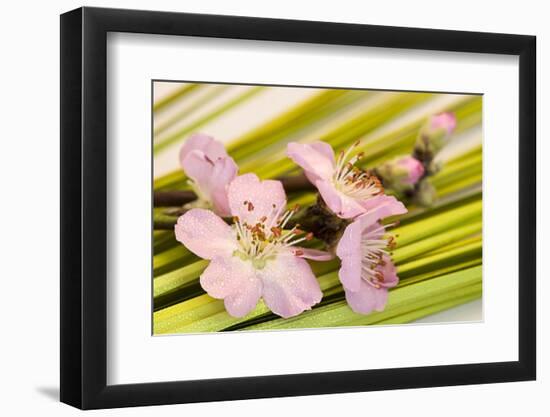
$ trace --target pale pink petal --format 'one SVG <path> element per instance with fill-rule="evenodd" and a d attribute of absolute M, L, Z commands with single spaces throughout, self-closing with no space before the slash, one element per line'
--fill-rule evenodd
<path fill-rule="evenodd" d="M 338 192 L 330 181 L 318 180 L 320 181 L 316 181 L 314 185 L 316 186 L 323 200 L 328 207 L 333 213 L 337 214 L 341 211 L 342 203 L 342 193 Z"/>
<path fill-rule="evenodd" d="M 187 176 L 193 180 L 204 194 L 208 196 L 210 195 L 210 187 L 209 185 L 213 174 L 214 164 L 206 158 L 205 154 L 200 150 L 194 150 L 189 152 L 181 162 L 183 170 L 184 170 Z"/>
<path fill-rule="evenodd" d="M 177 224 L 175 226 L 175 235 L 177 240 L 184 244 L 187 248 L 198 256 L 205 259 L 212 259 L 217 256 L 231 256 L 233 252 L 237 247 L 238 243 L 230 226 L 217 216 L 211 211 L 203 209 L 192 209 L 178 218 Z"/>
<path fill-rule="evenodd" d="M 266 304 L 272 312 L 282 317 L 287 318 L 299 314 L 320 302 L 322 297 L 322 293 L 318 283 L 308 263 L 304 259 L 293 256 L 289 254 L 279 254 L 275 260 L 267 262 L 265 267 L 257 272 L 262 277 L 263 287 L 263 297 Z"/>
<path fill-rule="evenodd" d="M 365 225 L 371 224 L 377 221 L 388 217 L 407 213 L 407 209 L 402 202 L 398 200 L 393 196 L 383 194 L 361 202 L 361 204 L 365 212 L 360 218 Z"/>
<path fill-rule="evenodd" d="M 262 181 L 254 174 L 250 173 L 239 176 L 232 181 L 228 188 L 228 198 L 231 215 L 239 217 L 240 222 L 245 222 L 250 225 L 254 225 L 264 216 L 270 219 L 283 213 L 286 205 L 286 194 L 280 181 L 272 180 L 266 180 Z"/>
<path fill-rule="evenodd" d="M 213 162 L 217 159 L 227 156 L 227 153 L 222 143 L 218 142 L 212 137 L 201 133 L 197 133 L 190 136 L 184 143 L 180 151 L 179 158 L 180 156 L 180 163 L 182 163 L 189 153 L 195 150 L 200 150 L 205 154 L 206 158 Z"/>
<path fill-rule="evenodd" d="M 233 256 L 228 257 L 215 257 L 200 277 L 200 283 L 203 289 L 213 298 L 224 299 L 224 304 L 228 313 L 235 317 L 243 317 L 253 310 L 261 296 L 262 288 L 261 280 L 256 275 L 255 270 L 250 262 L 241 260 L 240 258 Z"/>
<path fill-rule="evenodd" d="M 238 257 L 234 256 L 222 257 L 217 255 L 209 264 L 200 277 L 200 283 L 203 289 L 213 298 L 222 299 L 230 295 L 240 292 L 245 285 L 250 281 L 257 280 L 255 277 L 255 272 L 250 262 L 244 261 Z"/>
<path fill-rule="evenodd" d="M 296 256 L 317 261 L 327 261 L 332 259 L 335 257 L 331 253 L 324 251 L 313 249 L 293 246 L 290 250 L 293 255 Z"/>
<path fill-rule="evenodd" d="M 339 277 L 342 284 L 345 288 L 354 291 L 358 291 L 361 283 L 362 248 L 361 250 L 362 226 L 360 221 L 356 221 L 347 226 L 341 238 L 338 243 L 336 251 L 337 256 L 341 259 L 341 267 L 339 271 Z"/>
<path fill-rule="evenodd" d="M 320 180 L 315 182 L 315 185 L 328 208 L 339 217 L 343 219 L 352 219 L 366 212 L 362 205 L 362 202 L 353 198 L 349 197 L 335 188 L 331 181 L 326 181 Z"/>
<path fill-rule="evenodd" d="M 250 283 L 239 292 L 225 298 L 224 303 L 226 309 L 229 314 L 234 317 L 240 318 L 245 316 L 254 310 L 261 296 L 262 290 L 262 282 L 258 279 L 250 280 Z"/>
<path fill-rule="evenodd" d="M 229 205 L 227 193 L 229 184 L 232 180 L 236 178 L 238 169 L 237 165 L 231 157 L 219 158 L 214 163 L 214 165 L 211 178 L 209 182 L 209 191 L 216 213 L 222 216 L 226 217 L 231 215 Z"/>
<path fill-rule="evenodd" d="M 364 213 L 365 211 L 360 202 L 352 198 L 337 190 L 330 181 L 325 181 L 319 180 L 315 184 L 323 200 L 330 210 L 340 218 L 349 219 L 356 217 Z"/>
<path fill-rule="evenodd" d="M 292 142 L 287 145 L 287 155 L 297 164 L 304 169 L 306 175 L 310 181 L 314 183 L 315 181 L 320 179 L 327 180 L 331 178 L 334 172 L 335 168 L 334 154 L 330 145 L 323 142 L 317 142 L 309 144 L 303 144 Z"/>
<path fill-rule="evenodd" d="M 388 293 L 386 288 L 376 288 L 369 284 L 363 281 L 362 281 L 358 291 L 353 291 L 345 290 L 346 301 L 352 310 L 357 313 L 364 314 L 368 314 L 375 310 L 378 311 L 383 311 L 387 302 Z"/>
<path fill-rule="evenodd" d="M 391 288 L 397 286 L 399 282 L 399 278 L 398 278 L 396 269 L 393 262 L 389 256 L 384 256 L 384 265 L 378 267 L 377 269 L 381 272 L 383 277 L 383 281 L 379 282 L 379 285 L 386 288 Z"/>
<path fill-rule="evenodd" d="M 344 219 L 353 219 L 365 213 L 365 209 L 362 204 L 362 200 L 357 200 L 342 194 L 341 203 L 341 208 L 339 213 L 336 213 L 338 216 Z"/>

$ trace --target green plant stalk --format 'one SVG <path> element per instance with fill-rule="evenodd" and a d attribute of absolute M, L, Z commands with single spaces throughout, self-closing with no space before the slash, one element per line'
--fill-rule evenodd
<path fill-rule="evenodd" d="M 455 228 L 469 221 L 479 220 L 481 216 L 482 201 L 475 201 L 427 218 L 395 228 L 393 233 L 400 235 L 397 241 L 399 248 L 415 241 L 421 240 L 431 235 Z"/>
<path fill-rule="evenodd" d="M 344 297 L 341 286 L 333 289 L 329 290 L 324 293 L 324 300 L 314 308 L 316 309 L 323 307 L 328 309 L 333 308 L 338 308 L 338 305 L 342 305 L 342 303 L 338 304 Z M 248 321 L 224 328 L 223 331 L 230 331 L 243 329 L 252 325 L 279 318 L 273 314 L 266 314 L 259 317 L 253 318 Z M 434 272 L 424 278 L 424 280 L 457 271 L 480 265 L 480 261 L 467 264 L 466 263 L 460 264 Z M 334 294 L 337 297 L 327 303 L 324 301 L 330 296 Z M 398 287 L 406 286 L 406 281 L 402 280 Z M 345 326 L 349 324 L 345 323 L 342 325 Z"/>
<path fill-rule="evenodd" d="M 459 180 L 452 184 L 438 188 L 437 187 L 437 191 L 438 195 L 443 195 L 459 191 L 459 190 L 470 187 L 476 185 L 480 185 L 481 187 L 482 181 L 482 174 L 480 174 Z"/>
<path fill-rule="evenodd" d="M 396 264 L 400 264 L 404 261 L 441 247 L 461 240 L 474 234 L 481 232 L 482 225 L 481 222 L 476 222 L 472 224 L 467 224 L 461 227 L 435 235 L 407 246 L 397 248 L 393 251 L 392 258 Z"/>
<path fill-rule="evenodd" d="M 401 131 L 408 131 L 409 136 L 408 142 L 414 141 L 415 136 L 418 129 L 424 121 L 423 116 L 418 119 L 407 124 L 405 128 L 401 127 L 394 131 L 385 133 L 376 137 L 369 137 L 367 142 L 362 150 L 367 151 L 369 146 L 377 145 L 380 152 L 391 147 L 389 145 L 396 146 L 388 141 L 393 137 L 399 136 Z M 456 108 L 449 108 L 456 112 L 457 116 L 466 115 L 475 111 L 479 111 L 481 104 L 481 99 L 477 97 L 467 98 L 464 102 L 459 102 Z M 183 176 L 181 172 L 176 171 L 155 180 L 155 189 L 165 188 L 175 184 L 183 184 Z M 341 130 L 347 132 L 354 123 L 349 124 L 344 123 L 341 128 L 328 133 L 324 136 L 320 136 L 320 139 L 330 143 L 337 140 L 342 143 Z M 380 121 L 380 124 L 390 119 L 398 113 L 396 105 L 385 119 Z M 240 143 L 238 139 L 232 142 L 236 145 L 229 144 L 230 151 L 237 148 Z M 347 142 L 355 141 L 358 137 L 354 134 L 347 138 Z M 461 123 L 457 129 L 458 132 L 462 128 Z M 250 134 L 250 138 L 257 138 L 257 136 Z M 254 170 L 253 165 L 246 170 Z M 279 161 L 274 161 L 273 164 L 278 165 Z M 284 152 L 279 156 L 284 159 Z M 366 161 L 370 158 L 368 151 Z M 427 99 L 434 95 L 426 95 Z M 243 144 L 247 141 L 243 139 Z M 285 119 L 284 115 L 280 118 Z M 408 96 L 405 93 L 403 97 Z M 381 144 L 384 147 L 380 148 Z M 238 163 L 240 161 L 236 158 Z"/>
<path fill-rule="evenodd" d="M 428 96 L 419 95 L 421 96 L 397 98 L 388 102 L 385 107 L 379 108 L 374 108 L 370 111 L 366 112 L 329 132 L 317 139 L 329 143 L 334 147 L 336 152 L 340 149 L 355 142 L 363 136 L 375 130 L 383 121 L 388 119 L 402 111 L 411 107 L 416 104 L 421 100 L 425 100 Z M 254 169 L 261 178 L 271 178 L 287 174 L 297 166 L 292 161 L 284 156 L 284 148 L 281 152 L 281 157 L 268 164 L 258 164 Z M 357 151 L 364 151 L 368 155 L 368 149 L 373 144 L 365 144 L 357 148 Z"/>
<path fill-rule="evenodd" d="M 413 146 L 416 140 L 419 130 L 426 119 L 421 117 L 401 127 L 399 131 L 393 131 L 381 137 L 364 138 L 366 148 L 361 150 L 365 151 L 365 156 L 362 161 L 362 165 L 368 167 L 376 166 L 381 162 L 389 159 L 386 155 L 388 149 L 392 149 L 399 145 L 408 147 L 406 154 L 411 154 Z M 458 115 L 468 112 L 479 107 L 477 98 L 469 98 L 447 110 L 453 111 Z M 455 135 L 473 127 L 481 121 L 481 115 L 479 114 L 476 119 L 468 120 L 459 119 L 460 121 L 454 133 Z"/>
<path fill-rule="evenodd" d="M 229 87 L 225 85 L 217 86 L 203 96 L 197 98 L 189 103 L 181 110 L 177 114 L 173 115 L 167 120 L 160 124 L 155 123 L 153 134 L 155 142 L 159 143 L 163 141 L 163 138 L 159 136 L 164 132 L 191 115 L 200 109 L 213 98 Z"/>
<path fill-rule="evenodd" d="M 172 243 L 175 241 L 173 232 L 164 230 L 153 230 L 153 247 L 154 255 L 161 253 L 173 246 L 176 246 Z"/>
<path fill-rule="evenodd" d="M 228 315 L 225 311 L 223 301 L 214 299 L 206 294 L 160 310 L 153 313 L 154 317 L 153 321 L 155 334 L 178 332 L 180 328 L 191 326 L 192 327 L 196 326 L 198 322 L 215 324 L 221 312 L 223 317 L 218 322 L 218 326 L 223 325 L 227 327 L 240 321 L 270 312 L 261 300 L 255 310 L 246 317 L 242 319 L 236 319 Z M 336 273 L 329 273 L 318 278 L 320 286 L 324 292 L 338 285 L 338 278 Z"/>
<path fill-rule="evenodd" d="M 419 308 L 432 304 L 436 297 L 443 295 L 448 295 L 449 299 L 454 297 L 453 291 L 462 289 L 472 285 L 481 283 L 481 267 L 475 267 L 470 269 L 457 272 L 444 276 L 439 277 L 411 286 L 402 287 L 389 292 L 388 304 L 383 312 L 376 312 L 363 316 L 352 311 L 347 305 L 345 301 L 341 301 L 329 306 L 322 307 L 305 312 L 298 316 L 286 319 L 278 319 L 252 326 L 248 330 L 255 330 L 292 329 L 303 328 L 334 327 L 347 323 L 361 320 L 361 325 L 367 325 L 398 314 L 407 312 L 411 309 Z"/>
<path fill-rule="evenodd" d="M 233 158 L 240 162 L 244 159 L 285 137 L 290 135 L 294 132 L 301 130 L 312 122 L 317 121 L 334 112 L 349 102 L 354 102 L 350 98 L 357 99 L 357 94 L 350 94 L 344 91 L 335 90 L 333 91 L 323 92 L 299 104 L 288 111 L 279 115 L 267 123 L 230 142 L 228 149 Z"/>
<path fill-rule="evenodd" d="M 197 261 L 158 277 L 154 281 L 154 289 L 153 294 L 155 298 L 162 295 L 172 292 L 182 286 L 187 285 L 197 280 L 200 275 L 208 265 L 209 261 L 207 260 L 200 260 L 202 261 Z"/>
<path fill-rule="evenodd" d="M 184 287 L 193 284 L 197 284 L 200 275 L 208 264 L 208 261 L 204 260 L 192 263 L 168 273 L 155 278 L 154 283 L 154 295 L 155 299 L 180 290 Z M 459 269 L 477 264 L 481 260 L 475 259 L 459 263 L 455 263 L 450 266 L 444 266 L 439 270 L 417 275 L 411 278 L 401 279 L 401 285 L 407 285 L 445 273 L 454 271 Z M 471 248 L 467 245 L 480 242 L 480 235 L 476 239 L 467 241 L 460 241 L 455 243 L 456 246 L 450 245 L 443 247 L 449 247 L 447 252 L 458 260 L 466 254 L 471 253 Z M 339 269 L 339 262 L 337 259 L 327 262 L 311 262 L 313 273 L 317 276 L 321 276 L 335 272 Z M 415 246 L 425 247 L 425 243 L 422 241 L 412 245 L 413 251 Z M 334 279 L 324 286 L 326 290 L 328 284 L 338 285 Z M 433 256 L 433 252 L 429 252 L 427 256 Z M 438 237 L 434 237 L 434 241 L 439 241 Z M 398 271 L 404 269 L 398 265 Z M 437 255 L 443 252 L 436 252 Z"/>
<path fill-rule="evenodd" d="M 176 101 L 193 91 L 198 89 L 202 87 L 201 85 L 197 84 L 186 84 L 172 93 L 168 95 L 164 98 L 155 102 L 153 106 L 153 111 L 157 113 L 174 103 Z"/>
<path fill-rule="evenodd" d="M 165 149 L 170 145 L 184 136 L 191 133 L 217 117 L 232 109 L 238 105 L 248 100 L 255 95 L 261 92 L 266 87 L 254 87 L 236 97 L 221 105 L 212 112 L 199 119 L 187 126 L 181 129 L 167 137 L 160 143 L 154 145 L 153 150 L 155 155 Z"/>
<path fill-rule="evenodd" d="M 288 201 L 292 204 L 297 203 L 301 205 L 307 205 L 312 203 L 316 199 L 316 195 L 313 191 L 312 193 L 305 193 L 300 197 L 295 197 Z M 176 217 L 172 216 L 168 216 L 159 212 L 155 211 L 154 216 L 155 225 L 160 224 L 175 224 Z M 479 177 L 474 175 L 473 177 L 468 177 L 461 179 L 467 181 L 464 185 L 468 188 L 473 185 L 478 184 Z M 456 187 L 452 189 L 448 188 L 439 191 L 440 198 L 444 196 L 453 192 L 457 192 L 461 190 L 460 187 L 457 190 Z M 411 216 L 404 215 L 399 218 L 401 219 L 406 219 Z M 425 208 L 420 208 L 424 213 L 428 210 Z M 445 179 L 445 176 L 441 176 L 440 179 Z M 482 189 L 478 186 L 477 189 L 479 191 Z M 468 173 L 462 173 L 462 175 L 468 175 Z M 435 207 L 439 207 L 437 201 Z"/>
<path fill-rule="evenodd" d="M 408 259 L 458 240 L 482 230 L 480 222 L 475 222 L 471 224 L 465 224 L 459 228 L 437 234 L 433 228 L 439 229 L 441 227 L 435 222 L 429 222 L 420 226 L 426 233 L 427 238 L 415 243 L 407 245 L 400 244 L 402 240 L 407 241 L 406 237 L 408 233 L 415 233 L 415 229 L 407 231 L 405 228 L 397 228 L 392 232 L 399 236 L 398 241 L 399 247 L 393 251 L 393 257 L 396 263 L 399 264 Z M 155 282 L 161 283 L 168 282 L 173 283 L 166 286 L 171 291 L 176 290 L 178 286 L 186 285 L 193 281 L 188 275 L 190 271 L 197 271 L 194 278 L 195 282 L 206 266 L 202 268 L 193 266 L 195 264 L 189 264 L 181 268 L 168 273 L 168 277 L 162 276 L 155 278 Z M 177 247 L 154 257 L 155 270 L 178 261 L 182 257 L 181 252 Z M 451 217 L 457 218 L 459 223 L 464 220 L 455 210 L 450 212 Z M 155 296 L 163 295 L 163 290 L 157 290 L 155 286 Z M 199 265 L 203 265 L 202 261 L 198 261 Z M 323 264 L 332 265 L 329 263 L 319 263 Z M 185 277 L 185 279 L 179 278 L 173 277 Z M 177 286 L 175 282 L 181 282 Z"/>
<path fill-rule="evenodd" d="M 197 315 L 195 311 L 190 312 L 189 308 L 196 305 L 185 302 L 169 307 L 154 313 L 155 330 L 163 333 L 178 332 L 183 331 L 187 332 L 196 330 L 188 330 L 187 326 L 191 326 L 195 329 L 202 325 L 198 321 L 208 320 L 204 325 L 211 329 L 216 325 L 219 330 L 256 317 L 268 313 L 261 301 L 256 309 L 243 319 L 235 319 L 227 314 L 224 310 L 223 302 L 218 300 L 218 314 L 214 317 L 208 317 L 198 320 Z M 337 272 L 331 272 L 318 278 L 322 290 L 324 291 L 338 285 L 338 276 Z M 456 261 L 464 258 L 465 254 L 472 252 L 472 248 L 465 247 L 450 253 L 446 260 L 452 264 L 456 263 Z M 401 271 L 407 268 L 407 264 L 397 267 L 399 276 L 403 275 Z M 438 258 L 439 263 L 435 263 L 431 266 L 441 265 L 441 259 Z M 422 272 L 430 269 L 430 263 L 427 265 Z M 193 320 L 186 319 L 192 313 Z M 212 314 L 212 310 L 208 310 L 208 314 Z M 420 265 L 421 270 L 424 265 Z M 209 301 L 207 297 L 204 301 Z M 419 269 L 418 264 L 415 268 Z M 442 257 L 444 261 L 446 257 Z"/>
<path fill-rule="evenodd" d="M 190 262 L 194 262 L 200 259 L 183 245 L 179 244 L 164 252 L 153 256 L 153 273 L 154 277 L 169 272 L 175 268 Z"/>
<path fill-rule="evenodd" d="M 311 114 L 306 115 L 288 126 L 284 129 L 275 132 L 267 138 L 259 140 L 254 143 L 255 153 L 248 153 L 239 160 L 239 166 L 242 172 L 254 171 L 256 169 L 258 160 L 265 160 L 269 161 L 278 160 L 286 159 L 285 149 L 288 142 L 307 142 L 307 138 L 310 137 L 320 131 L 324 131 L 329 126 L 342 118 L 343 114 L 348 114 L 354 111 L 358 107 L 363 106 L 370 101 L 360 96 L 352 95 L 348 94 L 341 97 L 317 110 Z"/>
<path fill-rule="evenodd" d="M 472 201 L 481 199 L 482 188 L 480 184 L 475 184 L 474 186 L 462 189 L 455 192 L 441 195 L 432 206 L 426 207 L 417 206 L 413 204 L 409 204 L 407 207 L 409 211 L 406 214 L 399 216 L 399 221 L 401 225 L 404 225 L 427 217 L 432 215 L 439 214 L 445 211 L 455 208 Z"/>
<path fill-rule="evenodd" d="M 461 184 L 465 184 L 470 183 L 471 185 L 472 179 L 470 178 L 465 178 L 462 171 L 462 175 L 457 177 L 452 180 L 454 181 L 448 181 L 449 184 L 454 185 L 454 189 L 458 189 L 459 187 L 456 186 L 457 179 L 460 180 Z M 458 161 L 462 158 L 470 154 L 479 159 L 479 155 L 475 156 L 475 152 L 469 152 L 462 155 L 452 160 L 452 162 Z M 412 276 L 408 278 L 402 279 L 403 284 L 411 281 L 418 276 L 426 275 L 428 273 L 422 273 L 419 275 Z M 451 162 L 448 162 L 445 167 L 441 174 L 443 174 L 447 171 L 451 175 L 453 172 L 452 168 L 448 170 L 445 168 L 451 168 L 452 166 Z M 294 197 L 297 199 L 310 199 L 314 193 L 310 193 L 304 195 Z M 469 261 L 467 260 L 462 262 L 460 265 L 463 265 L 469 263 L 476 262 L 476 260 L 471 260 Z M 470 255 L 465 254 L 469 256 L 471 255 L 474 257 L 475 253 L 480 253 L 480 249 L 477 251 L 469 251 Z M 453 187 L 445 187 L 443 190 L 444 191 L 448 192 L 453 190 Z M 455 167 L 454 172 L 458 172 L 461 171 Z M 442 189 L 438 189 L 439 193 L 443 194 Z M 424 212 L 424 214 L 428 213 L 433 214 L 432 212 Z M 405 248 L 400 247 L 395 251 Z M 390 155 L 393 149 L 387 154 Z M 446 268 L 451 268 L 454 266 L 450 266 Z M 406 225 L 409 226 L 408 222 Z M 431 250 L 429 253 L 432 254 Z M 479 152 L 480 148 L 479 149 L 477 152 Z M 420 241 L 420 243 L 424 241 Z M 471 119 L 474 120 L 474 118 Z M 441 176 L 444 177 L 444 175 Z M 387 150 L 387 145 L 386 148 Z M 469 158 L 464 158 L 467 159 Z M 196 297 L 199 298 L 201 297 Z"/>
<path fill-rule="evenodd" d="M 319 139 L 329 142 L 342 139 L 343 134 L 348 142 L 353 142 L 358 138 L 357 134 L 353 129 L 359 128 L 364 129 L 366 128 L 356 127 L 367 122 L 374 128 L 377 122 L 374 118 L 376 115 L 378 107 L 372 109 L 370 113 L 359 115 L 343 123 L 325 135 L 321 135 Z M 417 100 L 434 96 L 423 93 L 415 97 L 407 94 L 389 96 L 389 99 L 379 105 L 383 110 L 387 107 L 389 112 L 384 120 L 380 121 L 388 120 L 395 114 L 402 110 L 402 106 L 412 105 L 411 100 Z M 176 171 L 155 180 L 154 188 L 156 189 L 179 186 L 183 185 L 183 174 Z M 279 163 L 285 163 L 289 170 L 293 168 L 293 164 L 286 157 L 282 148 L 278 154 L 273 152 L 272 164 L 276 169 Z M 254 164 L 246 167 L 246 171 L 255 171 L 263 177 L 268 177 L 268 174 L 262 175 L 261 169 L 269 169 L 269 167 L 257 166 Z M 242 142 L 238 139 L 231 142 L 228 146 L 231 155 L 233 156 L 233 150 Z M 257 137 L 251 134 L 249 139 L 248 136 L 243 142 Z M 236 159 L 237 163 L 241 162 L 238 157 Z"/>
<path fill-rule="evenodd" d="M 470 169 L 473 166 L 482 167 L 482 152 L 478 152 L 470 155 L 468 158 L 462 158 L 443 164 L 442 169 L 438 174 L 432 177 L 432 180 L 436 181 L 440 177 L 448 178 L 446 177 L 454 178 L 455 173 Z"/>
<path fill-rule="evenodd" d="M 415 222 L 408 223 L 403 226 L 399 226 L 393 229 L 392 233 L 399 236 L 397 240 L 399 251 L 407 245 L 416 241 L 425 239 L 433 235 L 452 230 L 457 226 L 467 224 L 469 221 L 474 223 L 481 220 L 481 201 L 474 201 L 473 203 L 469 203 L 420 220 Z M 176 246 L 159 254 L 154 256 L 154 265 L 157 267 L 164 266 L 176 261 L 182 257 L 190 256 L 190 254 L 179 242 Z"/>
<path fill-rule="evenodd" d="M 472 165 L 463 170 L 452 173 L 447 174 L 445 177 L 431 178 L 430 181 L 436 188 L 440 190 L 445 188 L 446 186 L 453 185 L 457 182 L 464 179 L 476 177 L 482 173 L 481 163 L 476 165 Z"/>
<path fill-rule="evenodd" d="M 481 229 L 478 233 L 470 236 L 461 240 L 444 245 L 429 252 L 428 255 L 432 255 L 441 254 L 451 250 L 454 250 L 468 244 L 475 242 L 482 241 Z"/>
<path fill-rule="evenodd" d="M 444 311 L 449 309 L 472 301 L 480 298 L 482 294 L 481 287 L 480 285 L 465 293 L 465 296 L 454 298 L 445 302 L 438 303 L 422 308 L 398 315 L 388 319 L 382 320 L 372 324 L 379 325 L 406 324 L 436 313 Z"/>
<path fill-rule="evenodd" d="M 447 266 L 449 258 L 455 261 L 470 260 L 481 256 L 482 246 L 481 240 L 477 240 L 446 252 L 427 256 L 412 261 L 402 265 L 399 269 L 400 276 L 404 278 L 416 274 L 428 271 L 430 268 Z"/>
<path fill-rule="evenodd" d="M 453 156 L 445 162 L 444 167 L 451 166 L 455 164 L 461 163 L 465 160 L 472 158 L 476 158 L 477 156 L 482 154 L 482 145 L 480 144 L 473 147 L 465 152 L 463 152 Z"/>
<path fill-rule="evenodd" d="M 479 258 L 472 258 L 474 259 L 463 261 L 458 261 L 447 266 L 444 266 L 430 271 L 407 277 L 403 278 L 403 277 L 400 278 L 399 287 L 403 287 L 409 285 L 413 285 L 419 282 L 425 281 L 438 276 L 443 275 L 477 266 L 481 265 L 483 259 Z"/>
<path fill-rule="evenodd" d="M 438 294 L 429 298 L 413 302 L 407 305 L 402 305 L 396 308 L 390 309 L 373 318 L 364 316 L 348 323 L 343 323 L 338 326 L 355 326 L 379 324 L 383 321 L 397 318 L 398 317 L 423 308 L 436 306 L 447 303 L 450 301 L 474 295 L 480 297 L 482 293 L 482 285 L 481 280 L 477 283 L 454 289 L 445 293 Z M 403 324 L 405 322 L 394 320 L 399 324 Z"/>
<path fill-rule="evenodd" d="M 349 119 L 341 120 L 332 127 L 327 126 L 328 132 L 321 135 L 315 140 L 322 140 L 331 143 L 337 140 L 346 140 L 350 141 L 358 139 L 351 133 L 358 129 L 365 129 L 368 125 L 365 123 L 373 121 L 371 119 L 379 112 L 398 111 L 397 105 L 402 106 L 412 105 L 415 98 L 409 97 L 402 102 L 399 102 L 399 96 L 394 95 L 385 97 L 379 93 L 375 93 L 370 96 L 378 94 L 384 100 L 376 100 L 377 106 L 371 103 L 371 101 L 367 101 L 368 106 L 361 113 L 352 115 Z M 285 150 L 286 142 L 276 149 L 271 149 L 270 166 L 277 166 L 283 162 L 292 169 L 293 163 L 286 158 Z M 260 168 L 264 169 L 264 166 L 250 165 L 246 169 L 256 170 Z M 300 141 L 300 138 L 295 138 L 296 141 Z"/>
<path fill-rule="evenodd" d="M 329 143 L 337 150 L 341 147 L 345 147 L 359 139 L 362 141 L 360 145 L 357 149 L 357 152 L 363 151 L 365 155 L 360 164 L 361 167 L 371 167 L 376 165 L 375 161 L 382 161 L 404 153 L 409 154 L 416 139 L 419 128 L 425 120 L 421 117 L 405 126 L 400 128 L 400 133 L 394 132 L 380 136 L 375 136 L 376 128 L 381 122 L 372 116 L 369 120 L 369 129 L 365 131 L 365 126 L 363 126 L 363 132 L 349 128 L 345 135 L 339 135 L 335 139 L 327 138 L 320 138 Z M 284 175 L 290 174 L 296 168 L 292 161 L 285 159 L 281 161 L 278 160 L 272 163 L 273 169 L 266 165 L 259 170 L 262 177 L 267 178 L 271 176 Z M 463 128 L 458 128 L 458 132 Z M 361 128 L 360 124 L 357 129 Z"/>

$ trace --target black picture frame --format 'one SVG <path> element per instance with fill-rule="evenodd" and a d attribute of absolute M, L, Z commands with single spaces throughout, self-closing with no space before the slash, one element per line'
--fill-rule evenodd
<path fill-rule="evenodd" d="M 93 8 L 84 7 L 61 15 L 61 358 L 61 401 L 82 409 L 104 408 L 350 392 L 533 380 L 536 376 L 536 121 L 536 38 L 532 36 L 273 19 L 147 11 Z M 519 57 L 519 322 L 519 361 L 506 362 L 267 376 L 135 384 L 109 386 L 106 382 L 107 368 L 107 182 L 106 41 L 108 32 L 121 32 L 277 41 L 515 55 Z"/>

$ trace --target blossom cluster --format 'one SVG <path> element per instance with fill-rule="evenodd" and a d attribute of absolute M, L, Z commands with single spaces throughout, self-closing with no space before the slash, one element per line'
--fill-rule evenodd
<path fill-rule="evenodd" d="M 210 262 L 200 277 L 200 285 L 212 297 L 223 300 L 227 312 L 234 317 L 243 317 L 250 313 L 261 299 L 272 312 L 284 318 L 295 316 L 310 309 L 321 301 L 323 293 L 307 259 L 324 262 L 338 257 L 340 261 L 339 277 L 348 304 L 353 311 L 363 314 L 384 310 L 390 289 L 400 282 L 390 254 L 395 244 L 395 237 L 387 232 L 386 218 L 407 213 L 405 205 L 394 196 L 386 193 L 381 179 L 399 181 L 402 187 L 412 186 L 424 176 L 424 166 L 412 157 L 397 158 L 384 172 L 386 177 L 356 166 L 363 154 L 356 151 L 358 143 L 336 155 L 330 145 L 324 142 L 287 144 L 287 156 L 303 169 L 305 175 L 318 192 L 319 202 L 330 216 L 338 219 L 345 227 L 320 250 L 307 247 L 316 236 L 314 231 L 306 230 L 293 220 L 299 208 L 287 208 L 287 198 L 282 183 L 277 180 L 262 180 L 252 173 L 239 175 L 237 164 L 227 153 L 222 143 L 207 135 L 195 134 L 186 141 L 180 152 L 180 162 L 198 199 L 184 206 L 188 210 L 179 217 L 175 226 L 175 237 L 192 252 Z M 439 136 L 442 120 L 437 120 L 433 127 Z"/>

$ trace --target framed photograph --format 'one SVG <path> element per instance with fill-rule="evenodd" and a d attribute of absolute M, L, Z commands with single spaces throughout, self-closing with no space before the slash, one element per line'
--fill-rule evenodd
<path fill-rule="evenodd" d="M 83 8 L 61 15 L 61 401 L 85 409 L 534 380 L 536 375 L 535 38 L 531 36 L 242 17 L 94 8 Z"/>

